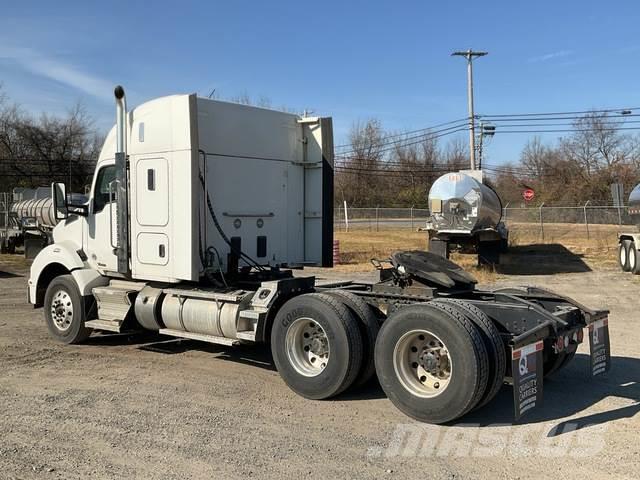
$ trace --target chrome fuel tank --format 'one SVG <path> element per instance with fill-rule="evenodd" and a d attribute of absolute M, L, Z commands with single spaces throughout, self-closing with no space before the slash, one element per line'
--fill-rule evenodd
<path fill-rule="evenodd" d="M 495 192 L 481 181 L 481 172 L 459 172 L 446 174 L 438 178 L 433 184 L 430 190 L 428 200 L 431 215 L 430 219 L 431 227 L 439 232 L 473 232 L 477 230 L 496 228 L 502 218 L 502 207 L 500 199 Z"/>

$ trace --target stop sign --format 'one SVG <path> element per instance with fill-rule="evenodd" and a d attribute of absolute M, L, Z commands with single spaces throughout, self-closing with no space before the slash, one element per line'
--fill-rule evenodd
<path fill-rule="evenodd" d="M 529 188 L 527 188 L 523 191 L 522 195 L 525 201 L 531 201 L 535 197 L 535 193 L 533 189 Z"/>

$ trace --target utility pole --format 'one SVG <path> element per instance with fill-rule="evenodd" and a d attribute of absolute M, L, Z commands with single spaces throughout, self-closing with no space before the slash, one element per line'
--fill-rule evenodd
<path fill-rule="evenodd" d="M 453 56 L 461 56 L 467 58 L 467 76 L 468 104 L 470 128 L 469 136 L 470 150 L 470 166 L 472 170 L 476 170 L 475 153 L 475 124 L 474 111 L 473 88 L 473 68 L 472 66 L 474 58 L 484 56 L 488 54 L 488 52 L 474 51 L 471 48 L 466 51 L 456 51 L 451 54 Z"/>

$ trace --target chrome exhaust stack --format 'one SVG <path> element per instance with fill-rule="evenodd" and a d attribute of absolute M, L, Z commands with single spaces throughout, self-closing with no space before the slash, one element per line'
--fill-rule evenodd
<path fill-rule="evenodd" d="M 117 235 L 115 243 L 111 240 L 117 259 L 117 271 L 126 277 L 130 277 L 130 235 L 129 202 L 129 191 L 127 143 L 127 114 L 125 94 L 123 87 L 118 85 L 114 90 L 116 105 L 116 140 L 115 167 L 116 173 L 114 182 L 116 194 L 115 202 L 117 207 L 117 218 L 110 218 L 112 229 L 115 222 Z M 114 210 L 110 206 L 110 216 Z M 110 191 L 113 185 L 109 185 Z"/>
<path fill-rule="evenodd" d="M 114 93 L 116 101 L 116 124 L 117 144 L 116 153 L 123 153 L 126 155 L 127 146 L 126 127 L 126 116 L 127 112 L 126 105 L 126 100 L 124 88 L 119 85 L 114 88 Z"/>

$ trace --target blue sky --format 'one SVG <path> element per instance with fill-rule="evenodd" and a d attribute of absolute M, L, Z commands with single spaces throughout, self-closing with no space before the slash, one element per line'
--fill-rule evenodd
<path fill-rule="evenodd" d="M 106 130 L 114 120 L 112 87 L 119 82 L 126 87 L 129 106 L 166 94 L 196 92 L 206 96 L 213 88 L 225 98 L 246 93 L 253 97 L 268 97 L 275 106 L 283 105 L 300 111 L 306 108 L 334 117 L 336 144 L 342 143 L 352 123 L 372 117 L 379 118 L 387 129 L 404 130 L 420 128 L 466 116 L 466 82 L 464 60 L 450 57 L 451 50 L 474 48 L 491 52 L 475 64 L 476 112 L 488 114 L 580 110 L 595 108 L 640 106 L 640 37 L 636 34 L 640 18 L 640 4 L 636 1 L 495 1 L 491 2 L 379 1 L 264 1 L 98 2 L 69 0 L 57 2 L 45 1 L 3 2 L 0 24 L 0 80 L 7 94 L 29 111 L 62 113 L 80 99 L 101 128 Z M 517 159 L 526 135 L 497 135 L 485 152 L 493 164 Z M 552 142 L 555 137 L 549 133 L 544 139 Z"/>

